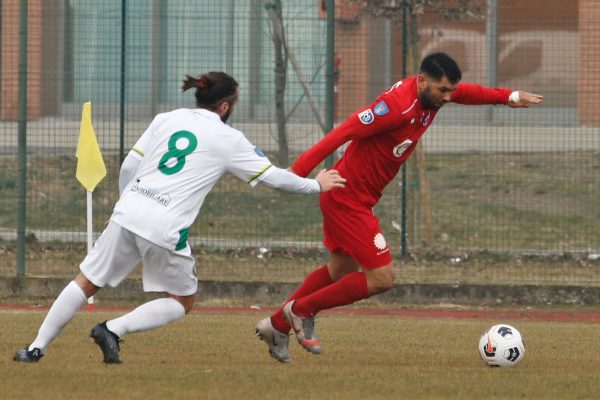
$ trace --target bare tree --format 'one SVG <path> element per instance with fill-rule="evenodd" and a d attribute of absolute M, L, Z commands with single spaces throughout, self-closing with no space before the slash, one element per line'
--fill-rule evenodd
<path fill-rule="evenodd" d="M 270 18 L 273 31 L 271 37 L 274 45 L 275 63 L 274 69 L 275 81 L 275 104 L 277 131 L 278 150 L 279 164 L 283 167 L 289 167 L 289 152 L 286 129 L 285 93 L 286 87 L 288 59 L 285 43 L 285 32 L 283 28 L 283 21 L 281 0 L 271 0 L 265 2 L 264 6 Z"/>
<path fill-rule="evenodd" d="M 484 17 L 482 4 L 482 0 L 458 0 L 449 2 L 448 0 L 351 0 L 349 1 L 365 4 L 358 15 L 370 15 L 375 17 L 386 18 L 398 24 L 403 24 L 403 15 L 407 15 L 406 26 L 408 35 L 409 55 L 412 59 L 412 63 L 408 66 L 409 72 L 415 72 L 417 67 L 419 47 L 418 46 L 419 41 L 418 28 L 418 17 L 428 13 L 436 14 L 441 21 L 463 21 L 476 22 L 481 21 Z M 434 26 L 433 29 L 439 35 L 443 35 L 443 31 Z"/>
<path fill-rule="evenodd" d="M 310 88 L 310 84 L 316 77 L 321 68 L 317 69 L 310 82 L 306 78 L 296 58 L 293 50 L 290 46 L 285 33 L 281 0 L 265 0 L 264 7 L 271 21 L 272 33 L 272 40 L 274 45 L 275 57 L 275 100 L 277 127 L 278 147 L 279 161 L 280 165 L 287 167 L 289 164 L 289 154 L 286 129 L 286 125 L 287 121 L 301 101 L 306 98 L 313 114 L 323 133 L 327 133 L 327 128 L 317 102 Z M 285 96 L 288 63 L 290 64 L 295 75 L 303 90 L 303 95 L 286 115 Z"/>
<path fill-rule="evenodd" d="M 382 17 L 394 20 L 400 20 L 405 6 L 411 14 L 417 15 L 421 15 L 428 11 L 435 12 L 442 20 L 472 20 L 477 21 L 482 18 L 482 8 L 477 0 L 459 0 L 452 2 L 445 0 L 349 0 L 351 1 L 366 4 L 362 11 L 377 17 Z"/>

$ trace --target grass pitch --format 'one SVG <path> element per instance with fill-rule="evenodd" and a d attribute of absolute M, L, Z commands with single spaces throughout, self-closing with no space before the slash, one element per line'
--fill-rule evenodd
<path fill-rule="evenodd" d="M 87 335 L 94 323 L 117 316 L 114 312 L 80 313 L 51 346 L 46 356 L 37 364 L 20 364 L 12 361 L 13 352 L 33 338 L 46 312 L 2 311 L 0 315 L 1 336 L 0 347 L 1 399 L 108 399 L 274 399 L 291 398 L 314 399 L 501 399 L 512 398 L 535 399 L 596 399 L 600 389 L 597 377 L 600 367 L 600 359 L 597 355 L 598 325 L 589 323 L 512 320 L 497 320 L 490 311 L 490 319 L 472 320 L 384 317 L 357 315 L 322 315 L 317 321 L 324 351 L 318 357 L 305 352 L 291 339 L 292 365 L 278 364 L 268 356 L 266 346 L 254 336 L 254 326 L 263 314 L 208 314 L 192 313 L 176 323 L 161 329 L 127 336 L 122 346 L 123 365 L 103 365 L 99 350 Z M 489 326 L 498 322 L 510 323 L 520 330 L 526 341 L 527 355 L 517 368 L 488 368 L 479 358 L 477 347 L 479 336 Z"/>
<path fill-rule="evenodd" d="M 584 252 L 600 248 L 600 214 L 597 204 L 600 197 L 600 163 L 597 151 L 562 152 L 552 152 L 427 154 L 426 170 L 430 189 L 433 237 L 427 248 L 466 248 L 547 252 Z M 301 196 L 279 192 L 260 185 L 255 189 L 227 174 L 208 196 L 197 221 L 191 228 L 190 237 L 255 240 L 258 248 L 272 240 L 321 241 L 321 217 L 316 196 Z M 41 157 L 32 155 L 28 160 L 27 194 L 28 198 L 27 220 L 28 230 L 86 231 L 86 195 L 73 175 L 76 168 L 75 156 Z M 17 226 L 18 204 L 17 187 L 18 165 L 15 156 L 0 157 L 0 209 L 5 210 L 0 217 L 0 227 L 13 229 Z M 389 184 L 374 211 L 378 215 L 388 243 L 394 248 L 400 247 L 401 234 L 397 227 L 401 221 L 401 174 Z M 106 156 L 105 160 L 109 174 L 94 192 L 94 229 L 101 232 L 117 198 L 119 160 L 117 156 Z M 413 163 L 408 162 L 408 240 L 412 249 L 422 247 L 425 239 L 424 215 L 419 190 L 421 184 Z M 277 156 L 270 154 L 273 161 Z"/>

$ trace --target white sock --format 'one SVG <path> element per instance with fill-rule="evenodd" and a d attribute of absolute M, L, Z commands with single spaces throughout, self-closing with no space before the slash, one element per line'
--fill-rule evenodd
<path fill-rule="evenodd" d="M 58 336 L 61 331 L 72 319 L 80 309 L 82 305 L 87 299 L 83 291 L 75 281 L 71 281 L 63 290 L 53 303 L 39 330 L 36 338 L 33 343 L 29 346 L 29 351 L 37 347 L 44 353 L 51 342 Z"/>
<path fill-rule="evenodd" d="M 107 328 L 121 338 L 126 334 L 144 331 L 157 328 L 182 318 L 185 314 L 185 309 L 178 301 L 172 298 L 160 298 L 143 304 L 127 314 L 114 320 L 107 321 Z"/>

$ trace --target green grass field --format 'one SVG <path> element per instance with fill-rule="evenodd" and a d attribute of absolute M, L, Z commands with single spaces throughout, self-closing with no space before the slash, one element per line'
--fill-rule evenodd
<path fill-rule="evenodd" d="M 596 152 L 566 152 L 562 153 L 458 154 L 428 154 L 426 167 L 431 197 L 434 242 L 424 247 L 424 213 L 413 166 L 409 166 L 409 206 L 407 232 L 411 259 L 399 261 L 400 235 L 400 178 L 388 185 L 380 203 L 375 209 L 396 260 L 399 283 L 477 283 L 598 285 L 600 281 L 599 261 L 586 260 L 586 253 L 600 250 L 600 213 L 596 203 L 600 195 L 600 161 Z M 285 194 L 263 187 L 252 189 L 238 180 L 228 176 L 210 193 L 191 232 L 191 237 L 250 241 L 255 247 L 221 252 L 208 248 L 194 247 L 201 279 L 297 281 L 325 260 L 319 251 L 298 251 L 294 249 L 272 249 L 260 259 L 256 251 L 272 240 L 311 241 L 321 242 L 321 220 L 316 197 Z M 28 229 L 62 231 L 85 231 L 85 194 L 73 176 L 75 157 L 62 156 L 50 158 L 29 157 L 28 198 Z M 85 253 L 84 244 L 39 243 L 32 237 L 27 256 L 27 273 L 34 275 L 73 276 Z M 17 165 L 12 157 L 1 157 L 0 162 L 0 206 L 4 211 L 0 217 L 0 228 L 15 229 L 17 213 L 16 188 Z M 118 161 L 113 155 L 105 159 L 109 174 L 94 193 L 95 231 L 101 231 L 116 199 Z M 0 276 L 14 276 L 16 269 L 14 243 L 0 242 Z M 527 250 L 552 252 L 557 256 L 533 258 L 525 255 Z M 460 263 L 452 263 L 458 256 Z"/>
<path fill-rule="evenodd" d="M 513 320 L 498 321 L 491 310 L 489 319 L 472 320 L 384 317 L 356 315 L 323 315 L 317 321 L 324 351 L 318 357 L 305 352 L 291 339 L 292 365 L 280 365 L 268 356 L 265 345 L 254 336 L 254 326 L 263 314 L 191 314 L 174 324 L 158 330 L 127 336 L 122 346 L 123 365 L 103 365 L 99 350 L 87 335 L 94 324 L 118 314 L 103 312 L 79 314 L 51 346 L 46 356 L 37 364 L 20 364 L 12 361 L 13 351 L 33 339 L 45 312 L 1 311 L 0 316 L 1 333 L 0 350 L 1 399 L 184 399 L 274 399 L 291 398 L 314 399 L 529 399 L 596 399 L 600 390 L 598 375 L 600 360 L 597 356 L 598 326 L 590 323 Z M 499 322 L 511 323 L 519 329 L 525 338 L 528 353 L 517 368 L 489 368 L 479 359 L 477 344 L 481 334 L 488 326 Z"/>
<path fill-rule="evenodd" d="M 596 202 L 600 195 L 600 160 L 596 151 L 554 153 L 511 153 L 427 154 L 426 166 L 432 209 L 434 242 L 429 244 L 431 248 L 469 248 L 507 250 L 563 251 L 590 251 L 600 249 L 600 212 Z M 321 219 L 316 197 L 285 194 L 260 186 L 254 189 L 227 175 L 208 196 L 198 220 L 191 230 L 191 234 L 214 238 L 253 239 L 258 242 L 268 240 L 300 240 L 319 241 L 321 237 Z M 60 156 L 52 158 L 30 157 L 28 183 L 28 225 L 30 229 L 85 231 L 85 193 L 74 177 L 75 157 Z M 0 218 L 0 227 L 16 227 L 17 204 L 16 197 L 17 164 L 12 157 L 1 157 L 0 162 L 0 207 L 6 211 Z M 94 192 L 95 230 L 101 230 L 111 211 L 117 195 L 118 160 L 113 156 L 106 156 L 106 163 L 109 174 Z M 375 211 L 380 217 L 388 242 L 398 247 L 400 235 L 396 227 L 400 221 L 400 176 L 386 188 L 384 196 Z M 409 190 L 409 240 L 412 248 L 421 248 L 424 238 L 423 211 L 418 191 L 421 183 L 416 177 L 414 166 L 409 162 L 408 180 Z"/>

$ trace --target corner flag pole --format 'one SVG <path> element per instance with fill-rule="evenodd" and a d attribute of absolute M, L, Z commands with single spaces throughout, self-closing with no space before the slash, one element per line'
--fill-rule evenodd
<path fill-rule="evenodd" d="M 102 156 L 91 121 L 91 102 L 86 102 L 83 106 L 78 145 L 76 151 L 77 163 L 76 178 L 86 190 L 87 216 L 87 247 L 88 253 L 92 250 L 93 244 L 92 194 L 95 188 L 107 174 L 104 162 Z M 88 299 L 89 311 L 92 312 L 94 308 L 94 299 L 91 295 Z"/>

